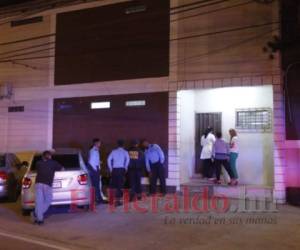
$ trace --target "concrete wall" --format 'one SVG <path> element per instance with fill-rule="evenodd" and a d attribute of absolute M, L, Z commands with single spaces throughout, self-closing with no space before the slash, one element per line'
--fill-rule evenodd
<path fill-rule="evenodd" d="M 226 140 L 229 141 L 228 129 L 235 127 L 235 110 L 249 108 L 269 108 L 273 109 L 273 93 L 272 86 L 258 86 L 256 87 L 238 87 L 220 88 L 205 90 L 185 91 L 179 92 L 181 107 L 180 113 L 181 125 L 180 130 L 181 134 L 180 151 L 180 157 L 181 181 L 186 181 L 187 177 L 187 172 L 190 177 L 194 170 L 195 150 L 195 127 L 194 122 L 196 113 L 222 112 L 222 132 Z M 273 145 L 272 147 L 273 136 L 273 132 L 265 133 L 249 133 L 239 132 L 240 148 L 240 154 L 238 160 L 238 167 L 240 178 L 240 182 L 244 184 L 261 185 L 273 186 Z"/>
<path fill-rule="evenodd" d="M 269 60 L 267 54 L 262 53 L 262 49 L 270 39 L 272 41 L 272 36 L 278 33 L 279 24 L 275 22 L 279 21 L 279 14 L 278 1 L 274 1 L 271 5 L 259 4 L 254 1 L 245 3 L 238 0 L 231 0 L 218 4 L 214 4 L 186 12 L 182 12 L 175 15 L 171 15 L 171 51 L 175 52 L 171 54 L 170 64 L 171 80 L 193 80 L 204 79 L 227 78 L 247 76 L 254 76 L 268 74 L 278 74 L 280 71 L 278 65 L 278 54 L 275 60 Z M 194 2 L 196 1 L 184 0 L 172 1 L 174 7 Z M 247 29 L 243 29 L 232 31 L 228 31 L 243 27 L 250 27 Z M 252 25 L 259 25 L 259 27 L 251 28 Z M 191 37 L 187 39 L 179 39 L 183 37 Z M 173 13 L 179 10 L 174 9 Z"/>
<path fill-rule="evenodd" d="M 48 100 L 24 100 L 22 101 L 10 102 L 6 104 L 0 102 L 0 116 L 1 120 L 0 127 L 0 136 L 1 140 L 0 145 L 0 152 L 16 152 L 24 150 L 39 150 L 48 148 L 48 137 L 50 137 L 50 133 L 49 124 L 53 121 L 50 121 Z M 16 112 L 8 113 L 8 106 L 25 106 L 25 112 Z"/>

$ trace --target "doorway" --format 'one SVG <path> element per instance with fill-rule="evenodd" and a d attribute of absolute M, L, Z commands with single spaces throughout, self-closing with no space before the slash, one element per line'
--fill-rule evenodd
<path fill-rule="evenodd" d="M 205 131 L 208 127 L 212 127 L 214 132 L 221 131 L 222 131 L 222 113 L 196 113 L 195 118 L 195 158 L 196 156 L 195 163 L 195 170 L 194 174 L 197 175 L 202 174 L 203 167 L 202 166 L 202 162 L 200 159 L 200 154 L 202 149 L 201 144 L 201 137 Z"/>

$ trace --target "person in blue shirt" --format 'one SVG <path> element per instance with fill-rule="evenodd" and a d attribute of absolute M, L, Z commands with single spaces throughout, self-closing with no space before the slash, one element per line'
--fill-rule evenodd
<path fill-rule="evenodd" d="M 108 166 L 111 173 L 111 189 L 113 190 L 115 198 L 115 205 L 117 206 L 122 205 L 121 201 L 120 201 L 123 195 L 122 189 L 124 188 L 125 176 L 126 172 L 127 172 L 130 159 L 128 152 L 124 149 L 124 141 L 119 139 L 117 143 L 118 147 L 118 148 L 114 149 L 109 155 L 107 161 Z"/>
<path fill-rule="evenodd" d="M 164 164 L 165 160 L 165 156 L 164 153 L 159 145 L 155 144 L 150 144 L 147 140 L 143 140 L 142 144 L 145 149 L 145 160 L 146 168 L 149 174 L 150 180 L 150 194 L 156 194 L 157 180 L 158 179 L 159 179 L 161 188 L 161 192 L 164 196 L 166 193 L 166 188 L 165 171 Z"/>
<path fill-rule="evenodd" d="M 213 146 L 212 154 L 216 171 L 216 180 L 213 181 L 217 184 L 221 184 L 220 178 L 222 167 L 223 166 L 229 175 L 232 181 L 233 177 L 233 174 L 231 170 L 229 160 L 229 156 L 230 152 L 229 145 L 222 137 L 222 133 L 217 131 L 216 135 L 216 139 L 217 138 Z M 233 183 L 231 181 L 229 184 Z"/>
<path fill-rule="evenodd" d="M 144 164 L 145 166 L 144 155 L 142 151 L 139 146 L 139 141 L 137 140 L 133 140 L 129 149 L 130 163 L 129 162 L 128 174 L 130 186 L 130 200 L 133 200 L 134 198 L 141 199 L 142 188 L 141 185 L 141 180 Z"/>
<path fill-rule="evenodd" d="M 92 185 L 94 189 L 95 195 L 95 200 L 96 204 L 107 203 L 102 197 L 102 195 L 100 185 L 100 168 L 101 166 L 100 153 L 99 151 L 101 146 L 101 142 L 98 138 L 94 138 L 96 139 L 93 139 L 93 144 L 89 151 L 88 162 L 88 169 Z"/>

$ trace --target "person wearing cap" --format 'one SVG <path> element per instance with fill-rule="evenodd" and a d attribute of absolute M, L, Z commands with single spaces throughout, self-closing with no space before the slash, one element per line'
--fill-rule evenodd
<path fill-rule="evenodd" d="M 141 199 L 142 188 L 141 187 L 141 181 L 142 173 L 144 165 L 144 158 L 142 150 L 139 147 L 139 141 L 134 139 L 131 143 L 131 147 L 129 149 L 130 162 L 129 165 L 128 172 L 130 187 L 130 199 L 133 200 L 134 198 Z"/>
<path fill-rule="evenodd" d="M 142 144 L 145 149 L 145 158 L 146 168 L 149 174 L 150 178 L 150 193 L 152 194 L 156 194 L 157 179 L 159 179 L 161 188 L 161 192 L 164 196 L 166 193 L 165 168 L 164 167 L 165 158 L 164 153 L 159 145 L 155 144 L 150 144 L 147 140 L 143 140 Z"/>
<path fill-rule="evenodd" d="M 130 159 L 128 152 L 124 149 L 124 141 L 119 139 L 117 143 L 118 147 L 112 151 L 109 155 L 107 160 L 107 164 L 111 173 L 111 189 L 113 190 L 115 198 L 115 205 L 121 205 L 120 199 L 122 198 L 123 194 L 122 189 L 124 188 L 125 176 L 126 172 L 127 172 Z M 114 197 L 110 197 L 111 200 Z"/>
<path fill-rule="evenodd" d="M 63 170 L 63 166 L 58 163 L 52 159 L 52 155 L 50 151 L 45 151 L 42 155 L 42 159 L 36 163 L 36 173 L 37 171 L 35 186 L 35 210 L 31 214 L 31 218 L 34 223 L 41 225 L 44 223 L 44 215 L 50 206 L 52 199 L 52 185 L 54 180 L 55 172 L 58 171 Z"/>

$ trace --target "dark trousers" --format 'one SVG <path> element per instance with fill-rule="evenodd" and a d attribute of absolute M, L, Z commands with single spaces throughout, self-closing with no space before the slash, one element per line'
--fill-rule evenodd
<path fill-rule="evenodd" d="M 157 182 L 158 178 L 160 180 L 161 192 L 161 193 L 165 194 L 166 192 L 166 187 L 165 172 L 164 165 L 159 162 L 150 165 L 151 169 L 150 186 L 150 192 L 151 194 L 155 194 L 156 192 Z"/>
<path fill-rule="evenodd" d="M 225 169 L 228 173 L 231 179 L 233 178 L 233 174 L 230 166 L 230 162 L 227 160 L 223 160 L 215 159 L 214 163 L 216 170 L 216 177 L 219 182 L 220 178 L 222 166 L 224 166 Z"/>
<path fill-rule="evenodd" d="M 100 183 L 100 170 L 93 170 L 95 169 L 91 166 L 89 166 L 89 173 L 91 180 L 92 186 L 94 189 L 95 195 L 95 199 L 98 203 L 99 202 L 103 201 L 102 194 L 101 196 Z"/>
<path fill-rule="evenodd" d="M 112 172 L 111 185 L 111 189 L 113 190 L 115 197 L 119 199 L 122 198 L 123 194 L 122 188 L 123 190 L 124 186 L 125 180 L 125 175 L 126 171 L 125 168 L 113 168 Z"/>
<path fill-rule="evenodd" d="M 129 178 L 130 188 L 130 192 L 131 196 L 138 195 L 140 195 L 142 193 L 141 182 L 142 173 L 142 169 L 138 168 L 129 168 L 128 174 Z"/>
<path fill-rule="evenodd" d="M 212 178 L 214 174 L 215 170 L 214 168 L 214 164 L 213 164 L 211 159 L 204 159 L 203 162 L 203 176 L 206 178 Z"/>

